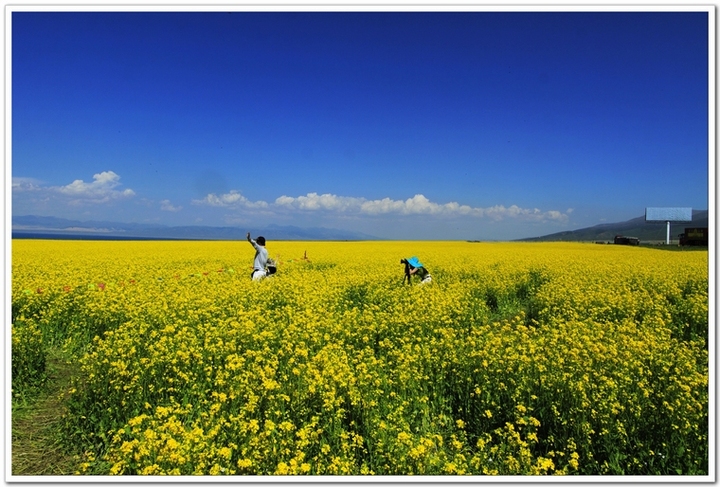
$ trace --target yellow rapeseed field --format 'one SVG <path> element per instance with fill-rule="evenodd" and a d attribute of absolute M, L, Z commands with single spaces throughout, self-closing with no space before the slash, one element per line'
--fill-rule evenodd
<path fill-rule="evenodd" d="M 62 241 L 12 240 L 12 338 L 13 394 L 43 379 L 46 351 L 60 348 L 81 363 L 63 422 L 67 445 L 78 450 L 85 460 L 78 474 L 203 475 L 708 475 L 708 251 L 671 251 L 667 249 L 572 243 L 364 242 L 268 242 L 269 255 L 280 262 L 278 274 L 259 282 L 250 281 L 253 248 L 246 242 Z M 419 257 L 434 277 L 430 285 L 404 285 L 401 258 Z"/>

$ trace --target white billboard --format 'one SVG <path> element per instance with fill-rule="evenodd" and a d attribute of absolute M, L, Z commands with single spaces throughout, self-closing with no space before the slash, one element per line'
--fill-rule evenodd
<path fill-rule="evenodd" d="M 646 208 L 645 221 L 679 222 L 685 222 L 692 221 L 692 208 L 673 208 Z"/>

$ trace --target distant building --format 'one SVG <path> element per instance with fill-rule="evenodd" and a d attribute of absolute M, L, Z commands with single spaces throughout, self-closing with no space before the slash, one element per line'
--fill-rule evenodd
<path fill-rule="evenodd" d="M 639 245 L 640 242 L 638 237 L 629 237 L 620 235 L 616 235 L 614 238 L 614 244 L 623 245 Z"/>
<path fill-rule="evenodd" d="M 683 233 L 679 234 L 679 246 L 708 246 L 708 227 L 701 227 L 699 228 L 685 228 Z"/>

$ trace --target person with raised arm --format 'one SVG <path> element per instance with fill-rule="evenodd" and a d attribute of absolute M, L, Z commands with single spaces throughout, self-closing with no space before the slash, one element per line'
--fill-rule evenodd
<path fill-rule="evenodd" d="M 269 258 L 267 249 L 265 247 L 266 242 L 264 236 L 258 236 L 256 240 L 251 239 L 250 231 L 247 234 L 247 239 L 256 251 L 253 263 L 253 270 L 251 274 L 251 278 L 256 281 L 265 277 L 269 274 L 267 268 Z"/>

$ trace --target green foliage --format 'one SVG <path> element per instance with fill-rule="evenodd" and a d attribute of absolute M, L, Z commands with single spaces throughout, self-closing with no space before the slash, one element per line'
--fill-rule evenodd
<path fill-rule="evenodd" d="M 46 378 L 46 350 L 41 331 L 35 322 L 22 316 L 18 316 L 12 325 L 12 343 L 11 356 L 12 378 L 12 390 L 13 398 L 20 398 L 43 384 Z"/>

